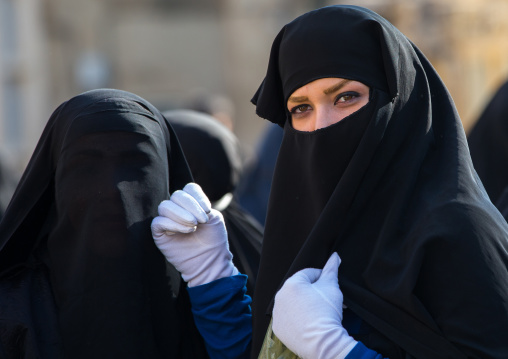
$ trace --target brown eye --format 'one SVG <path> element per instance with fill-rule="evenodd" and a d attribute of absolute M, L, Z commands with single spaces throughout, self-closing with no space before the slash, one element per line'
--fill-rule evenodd
<path fill-rule="evenodd" d="M 346 102 L 352 99 L 354 97 L 351 95 L 347 95 L 340 97 L 338 101 L 339 102 Z"/>
<path fill-rule="evenodd" d="M 346 93 L 343 93 L 338 95 L 336 99 L 335 103 L 344 103 L 353 100 L 359 96 L 359 94 L 355 92 L 350 92 Z"/>
<path fill-rule="evenodd" d="M 290 112 L 293 114 L 297 114 L 302 113 L 309 109 L 311 107 L 308 105 L 303 104 L 305 105 L 300 105 L 293 108 Z"/>

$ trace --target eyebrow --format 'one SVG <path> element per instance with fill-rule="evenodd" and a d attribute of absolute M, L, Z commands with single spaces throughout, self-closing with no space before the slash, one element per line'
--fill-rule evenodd
<path fill-rule="evenodd" d="M 336 92 L 349 83 L 353 81 L 352 80 L 344 79 L 334 85 L 322 91 L 326 95 Z M 308 101 L 308 97 L 306 96 L 289 96 L 288 101 L 299 103 L 303 102 Z"/>
<path fill-rule="evenodd" d="M 331 93 L 333 93 L 339 90 L 346 85 L 351 82 L 351 80 L 345 79 L 343 80 L 342 80 L 336 84 L 324 90 L 323 93 L 327 95 Z"/>
<path fill-rule="evenodd" d="M 308 97 L 306 96 L 290 96 L 287 101 L 299 103 L 303 102 L 308 101 Z"/>

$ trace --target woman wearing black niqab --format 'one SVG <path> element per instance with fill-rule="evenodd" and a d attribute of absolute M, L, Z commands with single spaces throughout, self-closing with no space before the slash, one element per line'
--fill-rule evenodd
<path fill-rule="evenodd" d="M 0 353 L 2 358 L 21 357 L 60 358 L 208 358 L 202 340 L 194 326 L 187 291 L 170 286 L 170 276 L 179 274 L 167 272 L 165 259 L 154 245 L 150 232 L 150 222 L 156 214 L 159 203 L 192 179 L 175 134 L 160 112 L 144 99 L 125 91 L 104 89 L 86 92 L 61 104 L 51 116 L 0 225 L 0 281 L 2 288 L 0 316 Z"/>
<path fill-rule="evenodd" d="M 508 104 L 508 82 L 505 82 L 498 90 L 487 105 L 468 135 L 468 143 L 474 166 L 491 200 L 504 215 L 508 219 Z"/>
<path fill-rule="evenodd" d="M 340 288 L 344 296 L 344 326 L 354 338 L 387 358 L 508 358 L 508 254 L 508 226 L 488 198 L 472 165 L 463 128 L 452 99 L 436 72 L 418 48 L 386 20 L 370 10 L 354 6 L 330 6 L 304 14 L 283 28 L 273 43 L 266 77 L 253 99 L 258 115 L 284 127 L 284 135 L 275 170 L 267 216 L 260 267 L 253 302 L 253 356 L 259 352 L 271 319 L 274 297 L 288 277 L 305 268 L 322 268 L 332 253 L 337 252 L 342 260 L 339 275 Z M 331 126 L 311 132 L 295 130 L 287 104 L 290 96 L 317 79 L 337 78 L 357 81 L 370 87 L 369 103 L 361 109 Z M 348 330 L 346 322 L 352 318 L 363 323 L 358 331 Z M 297 112 L 308 109 L 295 106 Z"/>

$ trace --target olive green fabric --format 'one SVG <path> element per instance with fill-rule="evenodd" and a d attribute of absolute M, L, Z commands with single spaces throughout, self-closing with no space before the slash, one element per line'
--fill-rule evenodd
<path fill-rule="evenodd" d="M 272 322 L 271 320 L 264 339 L 264 340 L 258 359 L 296 359 L 300 358 L 283 344 L 275 335 L 272 330 Z"/>

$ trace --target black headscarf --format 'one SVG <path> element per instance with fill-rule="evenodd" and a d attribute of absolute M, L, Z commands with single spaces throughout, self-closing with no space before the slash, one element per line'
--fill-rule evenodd
<path fill-rule="evenodd" d="M 164 112 L 165 116 L 174 128 L 192 172 L 194 181 L 200 185 L 215 207 L 223 214 L 228 234 L 230 249 L 233 255 L 233 262 L 240 272 L 248 275 L 247 293 L 252 295 L 258 271 L 263 233 L 261 225 L 248 213 L 238 205 L 236 198 L 232 197 L 242 171 L 242 166 L 238 139 L 228 128 L 207 114 L 189 110 L 173 110 Z"/>
<path fill-rule="evenodd" d="M 486 107 L 467 137 L 472 160 L 475 168 L 492 202 L 497 205 L 503 192 L 508 186 L 508 82 L 505 82 L 498 90 Z"/>
<path fill-rule="evenodd" d="M 86 92 L 60 105 L 51 116 L 0 225 L 0 262 L 1 284 L 14 294 L 2 297 L 1 302 L 18 309 L 19 313 L 12 311 L 1 313 L 1 351 L 14 357 L 16 350 L 29 357 L 108 358 L 207 358 L 204 345 L 194 326 L 186 291 L 171 287 L 165 259 L 155 246 L 150 231 L 150 222 L 157 213 L 157 205 L 173 191 L 193 180 L 174 132 L 159 111 L 144 99 L 124 91 L 104 89 Z M 18 305 L 11 303 L 17 299 L 21 301 Z"/>
<path fill-rule="evenodd" d="M 304 14 L 285 26 L 273 43 L 266 77 L 252 100 L 260 116 L 285 127 L 272 185 L 260 266 L 253 305 L 254 326 L 253 355 L 258 353 L 270 319 L 273 297 L 286 278 L 303 268 L 321 268 L 334 250 L 342 257 L 339 279 L 346 306 L 373 327 L 373 332 L 361 340 L 369 347 L 390 358 L 462 358 L 469 357 L 508 358 L 508 251 L 508 226 L 488 198 L 472 166 L 462 125 L 450 95 L 434 69 L 417 47 L 387 21 L 369 9 L 353 6 L 330 6 Z M 338 77 L 360 81 L 370 87 L 370 101 L 365 107 L 334 125 L 311 133 L 296 131 L 290 125 L 286 102 L 291 93 L 306 83 L 324 77 Z M 313 176 L 308 166 L 313 166 L 320 174 Z"/>

